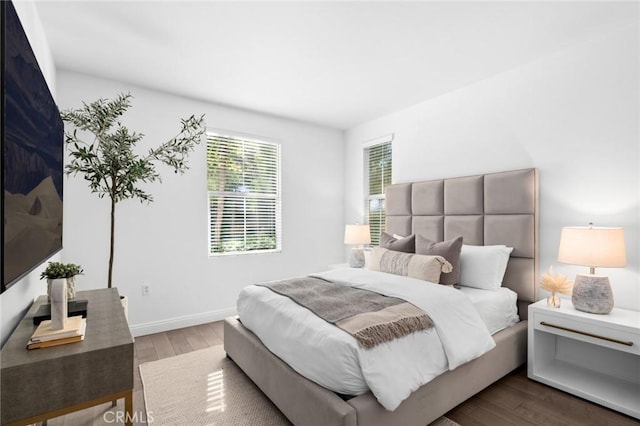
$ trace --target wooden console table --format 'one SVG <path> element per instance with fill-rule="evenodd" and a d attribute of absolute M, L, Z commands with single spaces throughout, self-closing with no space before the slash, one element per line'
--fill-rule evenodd
<path fill-rule="evenodd" d="M 134 341 L 124 314 L 117 288 L 76 292 L 77 299 L 88 299 L 87 324 L 84 341 L 55 347 L 31 350 L 26 349 L 27 342 L 34 330 L 33 317 L 39 306 L 48 302 L 46 296 L 39 297 L 7 341 L 1 351 L 1 395 L 0 416 L 2 425 L 26 425 L 118 399 L 124 398 L 126 426 L 132 425 L 132 397 L 133 383 Z"/>

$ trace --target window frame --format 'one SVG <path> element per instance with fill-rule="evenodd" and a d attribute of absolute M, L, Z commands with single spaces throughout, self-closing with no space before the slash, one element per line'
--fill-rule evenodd
<path fill-rule="evenodd" d="M 389 180 L 388 184 L 392 184 L 393 160 L 393 144 L 394 134 L 389 134 L 366 142 L 362 144 L 363 164 L 363 180 L 364 202 L 364 209 L 365 223 L 370 225 L 371 229 L 371 245 L 378 245 L 379 241 L 380 233 L 386 231 L 386 196 L 384 192 L 385 187 L 384 180 L 381 182 L 382 192 L 377 194 L 370 194 L 370 150 L 375 147 L 388 144 L 391 151 Z M 380 232 L 374 236 L 375 229 L 370 221 L 371 216 L 370 209 L 370 205 L 372 200 L 380 200 L 382 203 L 382 208 L 384 215 L 380 228 Z"/>
<path fill-rule="evenodd" d="M 220 129 L 208 128 L 206 132 L 206 152 L 205 159 L 206 163 L 207 217 L 207 224 L 208 232 L 207 241 L 208 245 L 207 247 L 208 257 L 213 258 L 227 256 L 255 255 L 282 252 L 282 145 L 280 141 L 265 137 L 234 131 Z M 250 192 L 218 191 L 214 191 L 210 190 L 208 181 L 209 175 L 209 137 L 212 136 L 222 138 L 236 139 L 256 144 L 262 144 L 276 147 L 276 194 L 265 194 Z M 245 249 L 241 251 L 212 252 L 212 226 L 214 221 L 211 214 L 211 204 L 212 196 L 230 196 L 244 199 L 245 201 L 250 198 L 255 199 L 275 199 L 275 248 L 270 249 L 246 250 L 246 236 L 245 239 Z M 243 229 L 245 236 L 247 231 L 245 214 L 245 225 Z"/>

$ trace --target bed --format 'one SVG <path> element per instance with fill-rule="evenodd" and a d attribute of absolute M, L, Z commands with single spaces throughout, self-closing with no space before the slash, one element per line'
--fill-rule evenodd
<path fill-rule="evenodd" d="M 536 300 L 537 269 L 538 187 L 537 171 L 533 169 L 522 170 L 412 183 L 395 184 L 386 187 L 387 232 L 403 235 L 418 233 L 434 241 L 445 241 L 462 234 L 465 244 L 478 245 L 492 245 L 503 244 L 513 248 L 502 284 L 517 294 L 520 321 L 492 335 L 496 347 L 483 355 L 452 370 L 444 372 L 412 393 L 393 411 L 385 410 L 370 391 L 354 397 L 345 397 L 329 390 L 302 376 L 267 349 L 260 339 L 245 327 L 238 318 L 227 318 L 224 325 L 224 346 L 228 355 L 261 389 L 295 425 L 380 425 L 397 424 L 423 426 L 427 424 L 524 363 L 526 359 L 526 305 Z"/>

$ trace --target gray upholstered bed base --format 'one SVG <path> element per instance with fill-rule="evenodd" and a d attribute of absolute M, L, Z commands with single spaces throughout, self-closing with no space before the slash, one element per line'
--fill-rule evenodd
<path fill-rule="evenodd" d="M 497 347 L 481 357 L 439 376 L 416 391 L 393 412 L 386 411 L 370 392 L 345 401 L 334 393 L 301 376 L 268 350 L 254 334 L 243 326 L 237 318 L 226 318 L 224 325 L 224 347 L 228 355 L 253 381 L 288 418 L 294 425 L 315 426 L 371 426 L 384 425 L 425 426 L 459 404 L 524 363 L 526 359 L 527 320 L 494 334 Z"/>
<path fill-rule="evenodd" d="M 494 335 L 497 347 L 480 357 L 451 371 L 442 374 L 413 393 L 393 412 L 386 411 L 369 392 L 345 401 L 332 392 L 304 378 L 268 350 L 255 335 L 248 330 L 235 318 L 228 318 L 224 325 L 224 345 L 227 353 L 295 425 L 324 425 L 376 426 L 383 425 L 424 426 L 524 363 L 526 359 L 527 321 L 522 321 Z M 393 184 L 385 189 L 386 196 L 387 232 L 405 235 L 419 233 L 434 241 L 442 241 L 462 235 L 466 244 L 482 245 L 505 244 L 514 248 L 508 265 L 503 284 L 517 293 L 520 318 L 526 320 L 526 304 L 537 300 L 538 240 L 538 177 L 535 168 L 513 171 L 412 183 Z"/>

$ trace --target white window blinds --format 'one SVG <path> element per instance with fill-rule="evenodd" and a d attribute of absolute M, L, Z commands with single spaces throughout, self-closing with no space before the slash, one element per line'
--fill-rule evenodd
<path fill-rule="evenodd" d="M 248 253 L 280 250 L 281 232 L 280 207 L 280 146 L 274 143 L 209 133 L 207 133 L 207 170 L 209 205 L 209 245 L 210 255 Z"/>
<path fill-rule="evenodd" d="M 390 137 L 384 142 L 364 147 L 365 193 L 365 211 L 371 231 L 371 245 L 378 245 L 379 241 L 380 233 L 385 230 L 385 196 L 384 191 L 385 187 L 391 183 L 392 167 L 392 146 Z"/>

